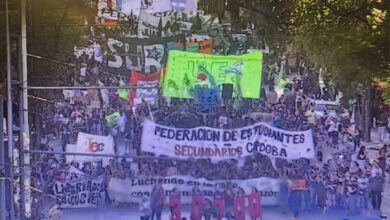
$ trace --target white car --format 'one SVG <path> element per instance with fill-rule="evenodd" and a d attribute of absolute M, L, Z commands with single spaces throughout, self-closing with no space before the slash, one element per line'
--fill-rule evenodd
<path fill-rule="evenodd" d="M 328 115 L 333 115 L 331 116 L 337 117 L 337 111 L 341 110 L 340 109 L 340 105 L 338 102 L 334 101 L 316 100 L 314 102 L 314 110 L 317 116 L 322 117 L 326 116 L 325 115 L 325 110 L 327 111 Z"/>

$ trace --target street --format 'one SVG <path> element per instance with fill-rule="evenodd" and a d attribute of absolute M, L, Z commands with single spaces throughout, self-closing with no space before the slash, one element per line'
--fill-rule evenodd
<path fill-rule="evenodd" d="M 64 211 L 64 220 L 72 220 L 76 219 L 89 220 L 106 220 L 110 219 L 121 220 L 128 220 L 139 219 L 139 214 L 136 206 L 129 208 L 111 208 L 89 209 L 69 209 Z M 330 211 L 325 214 L 321 214 L 319 210 L 311 212 L 304 212 L 298 220 L 343 220 L 345 216 L 342 210 Z M 279 213 L 276 208 L 265 208 L 264 213 L 263 220 L 284 220 L 291 219 L 291 215 L 286 215 Z M 380 220 L 379 213 L 372 213 L 370 217 L 367 212 L 363 215 L 349 217 L 348 220 Z M 169 213 L 166 209 L 162 216 L 162 220 L 169 220 Z M 186 211 L 183 217 L 185 217 L 189 220 L 189 213 L 190 212 Z"/>

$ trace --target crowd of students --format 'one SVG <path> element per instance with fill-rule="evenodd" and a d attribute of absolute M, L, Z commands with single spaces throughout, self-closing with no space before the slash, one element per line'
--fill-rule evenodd
<path fill-rule="evenodd" d="M 199 113 L 191 101 L 159 99 L 158 105 L 141 104 L 135 108 L 129 108 L 128 103 L 118 97 L 118 90 L 107 90 L 106 96 L 114 98 L 105 101 L 101 90 L 88 90 L 89 96 L 76 95 L 63 102 L 44 109 L 48 117 L 41 123 L 41 132 L 42 142 L 39 148 L 50 151 L 50 141 L 61 139 L 62 150 L 66 152 L 66 145 L 76 142 L 78 132 L 114 136 L 117 153 L 123 152 L 118 142 L 126 142 L 125 154 L 142 155 L 142 159 L 123 159 L 113 158 L 108 166 L 104 167 L 101 162 L 73 163 L 70 164 L 92 177 L 104 176 L 106 187 L 111 177 L 121 178 L 132 177 L 185 175 L 212 180 L 226 180 L 265 177 L 278 178 L 282 180 L 280 198 L 280 204 L 283 212 L 288 212 L 288 207 L 292 208 L 296 217 L 301 209 L 311 209 L 319 206 L 324 212 L 328 209 L 339 208 L 347 210 L 349 214 L 356 214 L 363 210 L 380 208 L 385 173 L 388 169 L 386 165 L 387 145 L 382 146 L 376 158 L 368 158 L 366 148 L 360 144 L 361 134 L 351 117 L 353 113 L 345 109 L 334 114 L 325 110 L 325 115 L 321 117 L 315 113 L 313 99 L 319 96 L 314 86 L 305 84 L 305 79 L 315 72 L 308 72 L 300 79 L 295 79 L 283 88 L 283 93 L 278 95 L 273 85 L 266 92 L 263 88 L 260 100 L 233 100 L 226 102 L 221 106 L 217 106 L 209 112 Z M 176 160 L 164 157 L 157 157 L 151 153 L 141 152 L 140 143 L 143 121 L 147 118 L 164 125 L 182 128 L 205 126 L 220 128 L 236 128 L 253 124 L 259 121 L 268 122 L 276 127 L 287 130 L 313 130 L 317 156 L 316 160 L 306 160 L 290 161 L 279 159 L 273 164 L 267 156 L 256 154 L 245 158 L 222 161 L 214 164 L 209 160 Z M 40 157 L 33 173 L 33 186 L 49 192 L 53 182 L 69 164 L 66 164 L 64 159 L 54 155 L 46 155 Z M 216 193 L 215 197 L 221 196 L 228 208 L 233 202 L 241 203 L 244 196 L 242 191 L 233 192 L 229 189 L 224 189 L 225 193 Z M 148 219 L 147 203 L 150 199 L 152 213 L 155 200 L 152 192 L 152 198 L 144 198 L 139 210 L 144 219 Z M 305 180 L 307 188 L 303 191 L 291 190 L 288 183 L 295 179 Z M 202 210 L 208 214 L 216 205 L 206 199 L 201 203 Z M 227 209 L 228 215 L 241 216 L 242 211 Z M 388 123 L 383 115 L 378 122 L 380 133 L 384 123 Z M 89 108 L 96 100 L 101 101 L 102 108 Z M 114 123 L 107 118 L 114 113 L 119 115 Z M 156 187 L 156 194 L 160 193 L 161 187 Z M 106 197 L 106 203 L 111 203 L 110 199 Z M 194 196 L 200 193 L 194 189 Z M 191 210 L 197 208 L 192 206 Z"/>

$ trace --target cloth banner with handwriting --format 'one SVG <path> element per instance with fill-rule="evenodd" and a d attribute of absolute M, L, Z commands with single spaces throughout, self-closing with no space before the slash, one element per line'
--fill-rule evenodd
<path fill-rule="evenodd" d="M 254 98 L 259 98 L 261 83 L 263 54 L 261 52 L 251 53 L 239 56 L 224 56 L 194 53 L 178 51 L 170 51 L 169 54 L 163 89 L 163 94 L 165 97 L 186 98 L 194 98 L 193 92 L 196 87 L 204 87 L 213 88 L 225 84 L 233 84 L 234 92 L 235 97 Z"/>

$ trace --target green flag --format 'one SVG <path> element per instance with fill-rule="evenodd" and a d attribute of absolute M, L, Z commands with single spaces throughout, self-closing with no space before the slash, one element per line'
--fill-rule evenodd
<path fill-rule="evenodd" d="M 110 115 L 108 115 L 105 117 L 107 124 L 108 127 L 113 128 L 118 126 L 118 118 L 120 117 L 120 113 L 118 112 L 116 112 Z"/>
<path fill-rule="evenodd" d="M 120 98 L 125 100 L 129 100 L 129 94 L 127 89 L 119 89 L 118 92 L 118 94 Z M 122 87 L 126 87 L 126 84 L 122 81 L 124 80 L 120 80 L 119 86 Z"/>

